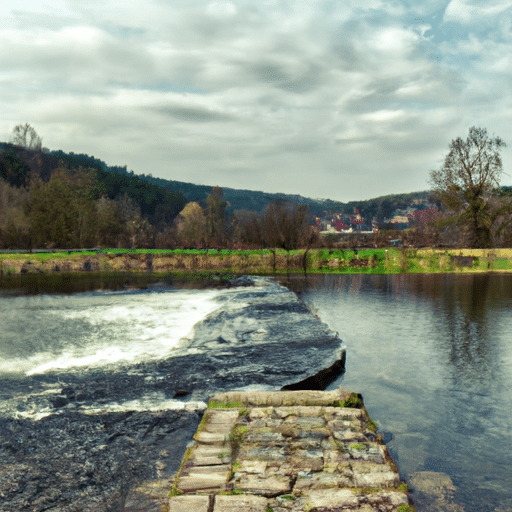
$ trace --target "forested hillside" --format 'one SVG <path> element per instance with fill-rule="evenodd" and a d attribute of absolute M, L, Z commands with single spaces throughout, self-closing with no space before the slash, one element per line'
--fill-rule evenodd
<path fill-rule="evenodd" d="M 302 196 L 283 193 L 271 193 L 226 187 L 222 187 L 224 198 L 227 204 L 226 211 L 228 215 L 232 214 L 237 210 L 248 210 L 262 212 L 271 201 L 282 200 L 291 202 L 309 207 L 312 215 L 322 217 L 334 213 L 352 213 L 355 208 L 359 210 L 363 217 L 372 218 L 376 216 L 390 217 L 395 210 L 408 208 L 415 200 L 427 199 L 431 194 L 427 191 L 404 194 L 396 194 L 384 196 L 368 200 L 352 201 L 345 203 L 328 199 L 313 199 Z M 127 166 L 110 166 L 97 158 L 83 154 L 65 153 L 61 150 L 49 152 L 49 155 L 53 156 L 66 163 L 69 168 L 93 168 L 116 175 L 115 178 L 110 177 L 109 182 L 119 176 L 144 181 L 164 189 L 183 194 L 188 202 L 195 201 L 205 207 L 207 198 L 215 184 L 207 185 L 199 185 L 188 182 L 164 179 L 143 174 L 139 175 L 127 170 Z"/>
<path fill-rule="evenodd" d="M 276 230 L 275 219 L 301 225 L 302 240 L 312 240 L 303 223 L 314 225 L 314 218 L 344 213 L 352 214 L 356 208 L 364 218 L 381 220 L 392 215 L 395 210 L 406 208 L 414 201 L 428 198 L 428 192 L 387 196 L 370 200 L 343 203 L 330 200 L 317 200 L 295 195 L 214 187 L 158 178 L 148 175 L 138 175 L 123 166 L 110 166 L 101 160 L 90 155 L 32 149 L 8 143 L 0 143 L 0 248 L 59 248 L 104 246 L 121 247 L 226 246 L 265 246 L 272 242 L 281 247 L 291 247 L 292 233 L 266 233 L 265 230 Z"/>

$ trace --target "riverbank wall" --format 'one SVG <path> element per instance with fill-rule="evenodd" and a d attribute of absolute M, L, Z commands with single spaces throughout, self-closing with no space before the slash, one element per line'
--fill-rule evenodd
<path fill-rule="evenodd" d="M 331 391 L 229 392 L 216 395 L 212 398 L 194 437 L 194 444 L 187 449 L 172 488 L 168 512 L 229 512 L 233 511 L 266 512 L 328 512 L 348 509 L 361 512 L 407 512 L 415 509 L 409 504 L 407 485 L 400 481 L 398 470 L 377 432 L 377 427 L 368 415 L 360 395 L 341 388 Z"/>
<path fill-rule="evenodd" d="M 73 272 L 136 272 L 183 275 L 232 274 L 278 274 L 303 272 L 314 273 L 428 273 L 451 272 L 457 273 L 512 272 L 512 249 L 456 249 L 450 250 L 428 249 L 388 249 L 343 250 L 315 249 L 308 251 L 282 251 L 188 250 L 131 252 L 108 250 L 82 252 L 8 253 L 0 254 L 0 277 L 8 279 L 10 275 L 45 274 L 50 275 Z"/>

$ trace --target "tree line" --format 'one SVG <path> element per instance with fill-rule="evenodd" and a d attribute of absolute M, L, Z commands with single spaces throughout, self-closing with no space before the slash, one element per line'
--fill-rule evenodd
<path fill-rule="evenodd" d="M 14 127 L 12 144 L 0 144 L 0 247 L 13 249 L 102 247 L 153 248 L 280 248 L 288 251 L 298 248 L 309 248 L 321 242 L 313 223 L 308 206 L 281 199 L 272 200 L 262 211 L 239 209 L 230 212 L 222 188 L 213 187 L 205 199 L 190 201 L 181 191 L 177 192 L 127 172 L 126 167 L 111 169 L 94 157 L 56 152 L 42 151 L 42 139 L 29 124 Z M 483 248 L 512 246 L 512 188 L 499 186 L 503 171 L 500 152 L 507 144 L 498 137 L 490 137 L 484 128 L 471 127 L 467 139 L 457 138 L 451 142 L 442 168 L 430 172 L 432 198 L 440 207 L 439 215 L 400 234 L 405 243 L 418 246 L 451 246 Z M 410 194 L 348 204 L 360 208 L 362 215 L 370 218 L 389 217 L 398 205 L 406 206 Z M 386 243 L 386 237 L 375 237 L 375 243 Z"/>
<path fill-rule="evenodd" d="M 20 125 L 13 130 L 13 144 L 3 144 L 0 148 L 0 249 L 56 248 L 60 249 L 94 247 L 144 248 L 279 247 L 289 250 L 311 244 L 315 238 L 308 207 L 280 201 L 270 204 L 264 212 L 237 211 L 228 216 L 222 189 L 214 186 L 204 202 L 188 201 L 184 194 L 151 183 L 139 177 L 129 175 L 123 167 L 117 172 L 108 172 L 101 161 L 85 155 L 66 154 L 62 152 L 41 152 L 41 139 L 30 125 Z"/>

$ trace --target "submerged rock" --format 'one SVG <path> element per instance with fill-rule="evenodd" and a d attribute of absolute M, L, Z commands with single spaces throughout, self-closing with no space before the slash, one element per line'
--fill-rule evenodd
<path fill-rule="evenodd" d="M 454 494 L 456 489 L 450 477 L 446 473 L 427 471 L 418 471 L 409 475 L 409 483 L 415 504 L 426 512 L 464 512 L 464 507 L 454 501 Z"/>

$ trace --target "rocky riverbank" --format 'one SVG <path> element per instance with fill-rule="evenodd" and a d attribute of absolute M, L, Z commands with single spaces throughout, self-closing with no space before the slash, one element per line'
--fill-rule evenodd
<path fill-rule="evenodd" d="M 20 375 L 2 380 L 0 424 L 0 512 L 24 511 L 101 512 L 120 510 L 159 512 L 167 497 L 182 456 L 200 420 L 209 397 L 219 392 L 258 386 L 263 389 L 322 389 L 344 369 L 344 350 L 341 340 L 310 312 L 294 293 L 268 279 L 250 278 L 231 282 L 232 287 L 219 295 L 219 307 L 198 324 L 168 358 L 152 362 L 54 371 L 33 375 Z"/>

